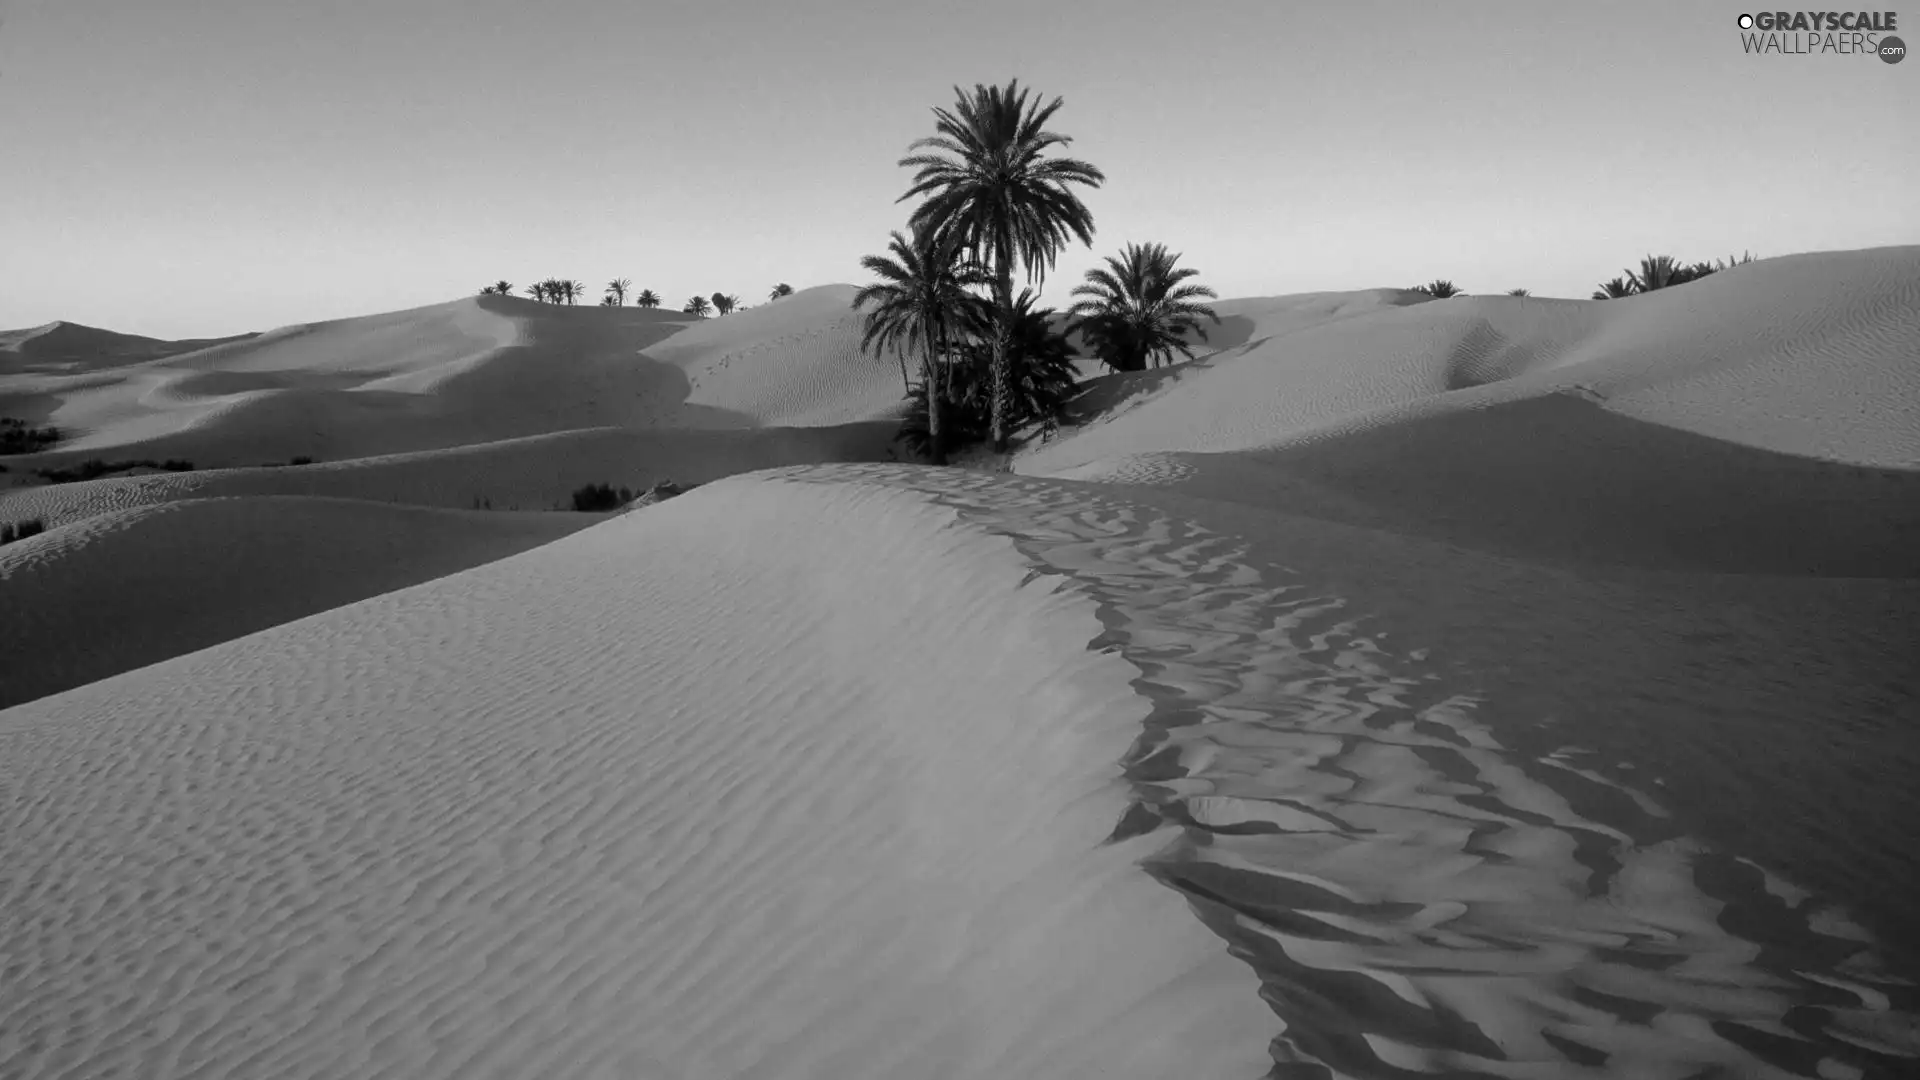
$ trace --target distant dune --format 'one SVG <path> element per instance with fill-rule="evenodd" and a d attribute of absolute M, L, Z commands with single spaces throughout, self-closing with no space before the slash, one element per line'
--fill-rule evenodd
<path fill-rule="evenodd" d="M 129 366 L 217 345 L 249 340 L 254 334 L 226 338 L 167 341 L 119 333 L 62 321 L 24 330 L 0 331 L 0 375 L 27 373 L 58 374 Z"/>
<path fill-rule="evenodd" d="M 897 358 L 861 356 L 849 286 L 825 286 L 722 318 L 480 297 L 177 350 L 46 330 L 4 336 L 0 412 L 71 433 L 55 451 L 6 459 L 11 480 L 87 458 L 189 458 L 205 469 L 0 489 L 0 522 L 40 517 L 49 529 L 0 550 L 0 912 L 1 1075 L 956 1078 L 1337 1075 L 1895 1077 L 1920 1071 L 1920 858 L 1920 733 L 1920 247 L 1774 257 L 1631 299 L 1435 298 L 1396 289 L 1225 300 L 1196 361 L 1088 380 L 1059 434 L 1021 446 L 1000 472 L 890 462 L 902 388 Z M 669 478 L 697 491 L 611 517 L 551 511 L 589 482 L 641 488 Z"/>

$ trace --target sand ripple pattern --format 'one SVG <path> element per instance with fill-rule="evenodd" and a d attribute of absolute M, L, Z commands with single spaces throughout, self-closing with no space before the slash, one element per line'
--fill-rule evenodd
<path fill-rule="evenodd" d="M 1246 562 L 1242 546 L 1197 526 L 1064 484 L 870 465 L 787 470 L 788 480 L 878 482 L 928 492 L 975 524 L 1009 536 L 1028 558 L 1075 581 L 1101 604 L 1108 633 L 1099 642 L 1141 669 L 1136 686 L 1156 707 L 1126 764 L 1139 798 L 1115 831 L 1116 840 L 1171 826 L 1169 845 L 1147 865 L 1255 968 L 1279 1021 L 1273 1077 L 1867 1077 L 1920 1075 L 1914 984 L 1886 973 L 1863 932 L 1837 908 L 1731 854 L 1712 850 L 1679 830 L 1655 801 L 1581 766 L 1578 747 L 1535 761 L 1517 760 L 1475 716 L 1482 702 L 1442 677 L 1420 652 L 1400 655 L 1340 598 Z"/>

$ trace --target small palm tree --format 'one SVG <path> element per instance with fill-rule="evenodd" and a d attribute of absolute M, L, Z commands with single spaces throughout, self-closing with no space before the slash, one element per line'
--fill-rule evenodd
<path fill-rule="evenodd" d="M 1632 282 L 1626 278 L 1616 277 L 1604 283 L 1592 294 L 1591 299 L 1600 300 L 1626 297 L 1634 294 L 1636 290 Z"/>
<path fill-rule="evenodd" d="M 662 302 L 660 296 L 650 289 L 643 289 L 635 296 L 635 305 L 641 308 L 651 309 L 658 308 Z"/>
<path fill-rule="evenodd" d="M 611 306 L 620 306 L 624 304 L 626 296 L 631 287 L 631 279 L 617 278 L 608 282 L 606 287 L 608 296 L 612 298 L 613 302 Z"/>
<path fill-rule="evenodd" d="M 1447 298 L 1459 295 L 1464 295 L 1451 281 L 1444 279 L 1436 279 L 1431 282 L 1413 287 L 1410 291 L 1424 294 L 1439 298 Z"/>
<path fill-rule="evenodd" d="M 495 289 L 493 285 L 488 285 L 482 287 L 479 291 L 479 295 L 486 296 L 495 295 Z"/>
<path fill-rule="evenodd" d="M 738 306 L 739 300 L 737 296 L 726 294 L 716 291 L 710 298 L 714 309 L 718 314 L 723 316 L 732 312 Z"/>
<path fill-rule="evenodd" d="M 493 290 L 495 295 L 506 296 L 512 295 L 514 285 L 503 279 L 493 284 Z"/>
<path fill-rule="evenodd" d="M 618 299 L 610 293 L 603 296 L 600 302 L 600 306 L 607 307 L 615 307 L 620 306 Z"/>
<path fill-rule="evenodd" d="M 696 295 L 688 300 L 683 308 L 683 312 L 695 315 L 704 318 L 710 309 L 710 301 L 705 297 Z"/>
<path fill-rule="evenodd" d="M 1531 295 L 1529 290 L 1525 288 L 1516 288 L 1508 291 L 1506 295 L 1518 297 L 1526 297 Z"/>
<path fill-rule="evenodd" d="M 928 454 L 934 465 L 947 463 L 937 376 L 941 358 L 965 335 L 983 330 L 991 317 L 984 301 L 968 289 L 990 284 L 992 279 L 981 265 L 967 257 L 963 233 L 927 226 L 916 230 L 910 240 L 897 231 L 892 233 L 887 255 L 869 255 L 860 260 L 863 267 L 880 279 L 857 292 L 851 307 L 865 312 L 861 350 L 892 349 L 900 360 L 903 383 L 911 396 L 905 365 L 905 353 L 917 346 L 922 352 L 922 385 L 926 390 Z"/>
<path fill-rule="evenodd" d="M 786 283 L 779 283 L 770 290 L 769 300 L 770 302 L 793 294 L 794 290 L 792 286 Z"/>
<path fill-rule="evenodd" d="M 1000 88 L 977 84 L 970 94 L 955 87 L 956 103 L 952 109 L 934 108 L 936 135 L 914 141 L 899 165 L 917 170 L 910 187 L 897 201 L 926 197 L 910 220 L 914 228 L 956 229 L 975 261 L 991 265 L 998 322 L 992 341 L 994 401 L 991 437 L 995 452 L 1006 450 L 1008 398 L 1007 364 L 1015 311 L 1014 272 L 1017 263 L 1030 283 L 1040 284 L 1071 236 L 1091 247 L 1094 223 L 1091 213 L 1072 188 L 1097 187 L 1105 180 L 1100 170 L 1082 160 L 1046 157 L 1050 148 L 1070 146 L 1071 138 L 1045 129 L 1064 101 L 1058 96 L 1044 106 L 1015 80 Z"/>
<path fill-rule="evenodd" d="M 1086 282 L 1071 291 L 1077 299 L 1068 312 L 1096 355 L 1114 371 L 1136 371 L 1172 358 L 1176 352 L 1190 359 L 1193 355 L 1189 334 L 1207 339 L 1199 322 L 1204 318 L 1220 322 L 1212 308 L 1198 301 L 1218 297 L 1211 288 L 1188 281 L 1199 273 L 1192 268 L 1175 268 L 1180 255 L 1168 252 L 1163 244 L 1129 244 L 1118 256 L 1107 256 L 1106 267 L 1086 271 Z"/>
<path fill-rule="evenodd" d="M 1687 268 L 1668 255 L 1649 255 L 1642 258 L 1638 271 L 1627 269 L 1628 279 L 1637 293 L 1643 293 L 1674 286 L 1691 279 Z"/>

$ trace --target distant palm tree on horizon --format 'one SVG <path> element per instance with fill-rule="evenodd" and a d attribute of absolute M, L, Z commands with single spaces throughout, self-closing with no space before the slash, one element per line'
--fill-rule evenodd
<path fill-rule="evenodd" d="M 624 304 L 626 296 L 632 284 L 631 279 L 617 278 L 608 282 L 606 287 L 607 293 L 613 300 L 612 306 L 620 306 Z"/>
<path fill-rule="evenodd" d="M 1045 158 L 1048 149 L 1070 145 L 1071 138 L 1045 129 L 1065 100 L 1059 96 L 1043 106 L 1013 79 L 1004 87 L 977 84 L 970 94 L 954 87 L 956 102 L 952 109 L 934 107 L 936 135 L 914 141 L 899 166 L 916 169 L 910 188 L 896 202 L 926 197 L 909 220 L 912 227 L 955 231 L 975 262 L 991 266 L 997 312 L 992 341 L 992 446 L 997 453 L 1006 451 L 1009 403 L 1008 356 L 1015 319 L 1014 270 L 1018 263 L 1030 284 L 1040 284 L 1071 236 L 1092 247 L 1094 218 L 1071 186 L 1100 187 L 1105 174 L 1089 163 L 1068 157 Z"/>
<path fill-rule="evenodd" d="M 635 296 L 635 303 L 637 307 L 649 309 L 658 308 L 662 302 L 660 296 L 650 289 L 643 289 Z"/>
<path fill-rule="evenodd" d="M 1531 295 L 1530 290 L 1523 288 L 1516 288 L 1508 290 L 1507 295 L 1517 297 L 1526 297 Z"/>
<path fill-rule="evenodd" d="M 1436 279 L 1428 283 L 1414 286 L 1409 291 L 1425 294 L 1438 298 L 1448 298 L 1465 294 L 1454 285 L 1449 279 Z"/>
<path fill-rule="evenodd" d="M 852 309 L 864 312 L 861 350 L 872 353 L 878 348 L 891 348 L 899 359 L 904 388 L 912 393 L 906 370 L 905 354 L 919 347 L 922 363 L 922 384 L 926 389 L 928 456 L 933 465 L 946 465 L 945 435 L 941 417 L 940 360 L 961 337 L 984 330 L 993 317 L 985 300 L 968 290 L 989 285 L 993 279 L 984 266 L 967 256 L 963 233 L 927 225 L 913 232 L 911 239 L 898 231 L 890 233 L 890 255 L 867 255 L 860 264 L 880 280 L 861 288 L 852 301 Z"/>
<path fill-rule="evenodd" d="M 692 314 L 704 318 L 710 308 L 710 301 L 705 297 L 696 295 L 690 299 L 682 309 L 684 313 Z"/>
<path fill-rule="evenodd" d="M 1107 256 L 1106 266 L 1085 271 L 1085 283 L 1071 290 L 1078 299 L 1068 310 L 1070 329 L 1077 330 L 1102 361 L 1115 371 L 1137 371 L 1171 361 L 1175 351 L 1191 360 L 1194 355 L 1188 334 L 1195 334 L 1204 342 L 1207 336 L 1199 321 L 1205 317 L 1219 324 L 1217 312 L 1199 300 L 1218 298 L 1208 286 L 1186 283 L 1199 274 L 1196 269 L 1175 267 L 1180 254 L 1168 252 L 1163 243 L 1129 244 L 1116 256 Z"/>
<path fill-rule="evenodd" d="M 794 290 L 792 286 L 784 282 L 776 285 L 772 288 L 769 297 L 769 302 L 774 301 L 793 294 Z"/>
<path fill-rule="evenodd" d="M 735 310 L 739 303 L 739 298 L 734 295 L 726 294 L 716 291 L 710 298 L 714 309 L 718 315 L 724 316 Z"/>
<path fill-rule="evenodd" d="M 1600 300 L 1630 296 L 1636 292 L 1635 287 L 1627 278 L 1617 277 L 1601 284 L 1599 288 L 1591 294 L 1591 299 Z"/>

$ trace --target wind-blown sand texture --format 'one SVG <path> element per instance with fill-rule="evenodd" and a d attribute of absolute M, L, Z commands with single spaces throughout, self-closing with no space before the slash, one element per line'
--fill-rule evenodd
<path fill-rule="evenodd" d="M 0 604 L 37 619 L 24 654 L 53 660 L 123 595 L 218 596 L 197 634 L 226 641 L 135 670 L 170 619 L 131 611 L 84 684 L 0 712 L 0 1075 L 65 1076 L 1252 1077 L 1899 1077 L 1920 1069 L 1920 933 L 1910 923 L 1920 829 L 1920 670 L 1920 248 L 1769 258 L 1663 293 L 1610 302 L 1425 297 L 1393 290 L 1230 301 L 1201 361 L 1094 381 L 1077 407 L 1085 423 L 1015 457 L 1016 476 L 871 463 L 881 452 L 899 369 L 853 355 L 839 286 L 691 327 L 683 317 L 467 300 L 327 331 L 365 343 L 352 354 L 262 337 L 78 384 L 0 376 L 0 400 L 117 419 L 90 431 L 159 458 L 129 432 L 202 439 L 224 465 L 314 452 L 289 441 L 254 456 L 246 410 L 128 398 L 189 370 L 400 379 L 388 424 L 329 401 L 324 435 L 362 453 L 313 465 L 108 479 L 0 494 L 0 519 L 42 512 L 53 529 L 0 551 Z M 540 507 L 576 480 L 715 482 L 614 519 L 468 510 L 473 497 Z M 275 558 L 217 554 L 221 536 L 238 552 L 285 548 L 334 568 L 324 596 L 275 580 Z M 555 343 L 543 392 L 514 367 L 529 341 Z M 589 391 L 645 377 L 654 389 L 615 410 Z M 526 389 L 527 419 L 484 387 Z"/>

